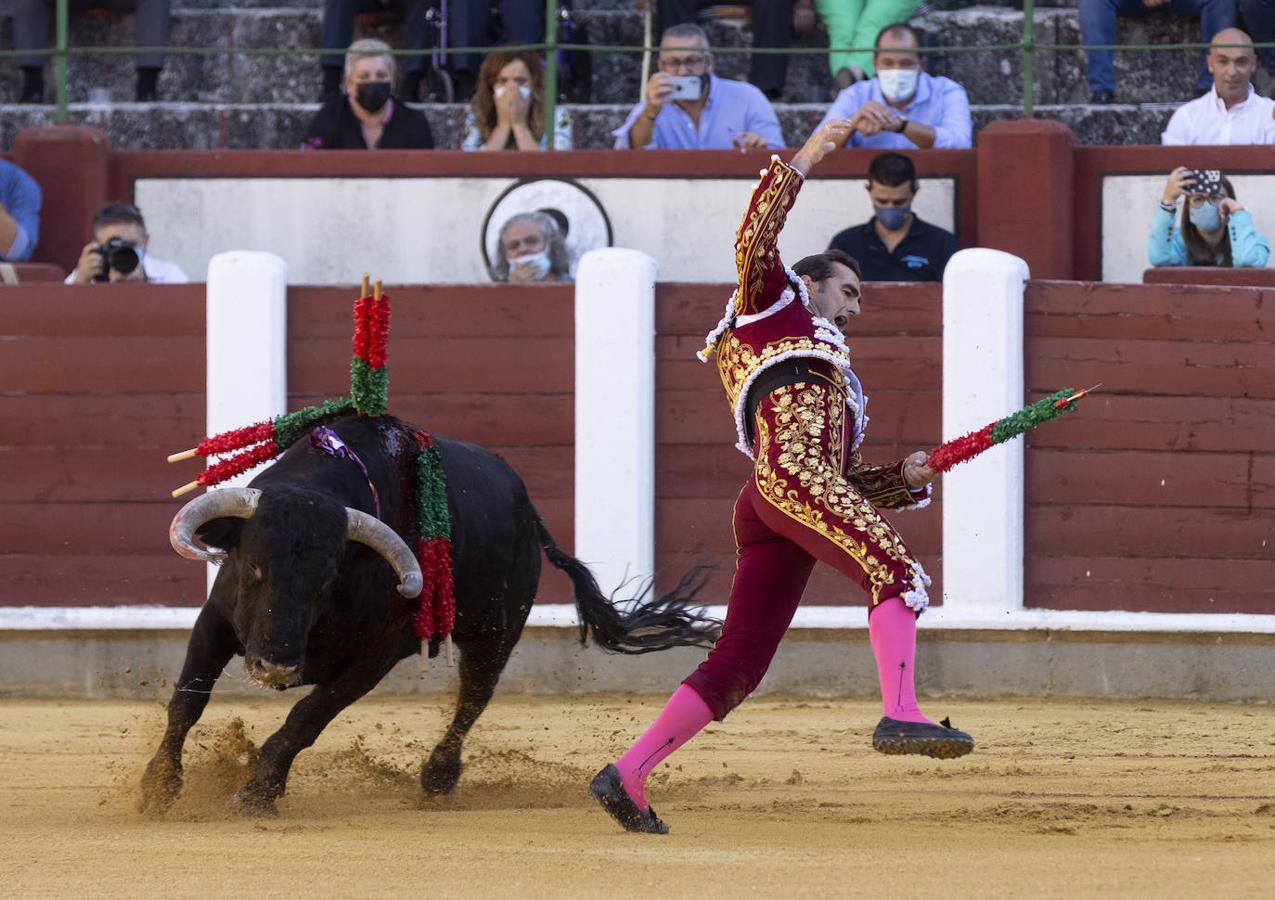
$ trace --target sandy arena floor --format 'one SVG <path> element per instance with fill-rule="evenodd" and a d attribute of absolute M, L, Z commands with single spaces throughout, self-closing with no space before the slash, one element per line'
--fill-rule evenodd
<path fill-rule="evenodd" d="M 164 820 L 148 820 L 133 811 L 137 780 L 161 730 L 162 711 L 157 703 L 0 700 L 0 893 L 9 896 L 358 896 L 568 897 L 911 896 L 1275 896 L 1275 706 L 1001 700 L 928 703 L 974 733 L 980 745 L 972 756 L 949 762 L 878 756 L 868 746 L 877 707 L 858 701 L 766 700 L 751 702 L 679 753 L 653 778 L 652 801 L 674 831 L 665 838 L 622 834 L 584 795 L 585 783 L 656 712 L 660 698 L 611 696 L 558 700 L 499 695 L 467 745 L 467 768 L 456 796 L 440 803 L 423 801 L 415 775 L 441 730 L 445 712 L 437 702 L 416 698 L 368 698 L 348 710 L 298 762 L 277 820 L 242 820 L 227 814 L 225 800 L 244 777 L 243 751 L 272 732 L 289 699 L 215 700 L 186 748 L 186 793 Z"/>

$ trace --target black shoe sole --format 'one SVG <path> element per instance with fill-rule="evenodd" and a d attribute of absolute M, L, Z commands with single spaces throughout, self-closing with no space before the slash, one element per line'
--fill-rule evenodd
<path fill-rule="evenodd" d="M 973 741 L 953 738 L 880 737 L 873 736 L 873 750 L 888 755 L 921 755 L 939 759 L 953 759 L 969 754 L 974 748 Z"/>
<path fill-rule="evenodd" d="M 611 765 L 603 769 L 591 782 L 588 789 L 590 795 L 614 821 L 627 831 L 635 833 L 668 834 L 668 826 L 656 816 L 653 809 L 648 809 L 647 813 L 642 813 L 624 790 L 617 773 L 613 774 L 615 766 Z"/>

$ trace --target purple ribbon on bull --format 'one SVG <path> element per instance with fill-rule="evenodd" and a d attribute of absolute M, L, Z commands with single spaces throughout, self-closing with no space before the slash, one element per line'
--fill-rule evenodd
<path fill-rule="evenodd" d="M 351 448 L 331 429 L 325 426 L 318 426 L 310 431 L 310 440 L 313 447 L 330 456 L 337 459 L 347 459 L 353 461 L 360 469 L 370 490 L 374 504 L 374 515 L 380 519 L 380 504 L 378 492 L 369 475 L 367 468 L 355 451 Z"/>

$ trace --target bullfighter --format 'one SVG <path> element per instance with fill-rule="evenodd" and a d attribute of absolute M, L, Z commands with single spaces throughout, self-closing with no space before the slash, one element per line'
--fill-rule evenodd
<path fill-rule="evenodd" d="M 789 269 L 780 260 L 776 242 L 806 176 L 829 153 L 845 144 L 853 128 L 848 120 L 832 120 L 819 128 L 787 165 L 774 155 L 753 192 L 735 241 L 738 286 L 699 358 L 715 358 L 737 428 L 737 448 L 754 460 L 754 469 L 735 503 L 733 525 L 739 555 L 723 630 L 709 656 L 674 692 L 655 721 L 630 749 L 594 777 L 589 792 L 620 825 L 632 832 L 662 833 L 669 831 L 645 799 L 644 784 L 655 767 L 713 720 L 723 720 L 759 684 L 794 614 L 816 561 L 823 561 L 857 583 L 867 595 L 870 635 L 883 701 L 883 714 L 872 739 L 876 751 L 953 759 L 973 750 L 971 735 L 928 719 L 918 709 L 914 686 L 916 619 L 928 604 L 929 577 L 879 509 L 918 508 L 928 504 L 934 472 L 922 451 L 888 466 L 866 464 L 858 452 L 867 424 L 867 398 L 852 368 L 844 334 L 860 308 L 859 266 L 854 258 L 836 249 L 808 256 Z"/>

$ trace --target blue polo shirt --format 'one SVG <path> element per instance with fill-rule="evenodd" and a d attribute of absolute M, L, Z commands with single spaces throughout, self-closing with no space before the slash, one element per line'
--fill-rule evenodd
<path fill-rule="evenodd" d="M 710 73 L 710 88 L 705 106 L 701 113 L 698 128 L 690 115 L 673 101 L 664 103 L 654 123 L 651 142 L 642 149 L 733 149 L 733 138 L 741 132 L 754 132 L 761 136 L 771 149 L 783 148 L 784 141 L 778 119 L 770 103 L 759 89 L 749 83 L 719 78 Z M 614 131 L 615 149 L 631 149 L 628 132 L 647 106 L 644 100 L 634 108 L 622 126 Z"/>
<path fill-rule="evenodd" d="M 847 252 L 860 263 L 863 281 L 937 282 L 942 280 L 943 272 L 949 259 L 960 247 L 954 234 L 921 220 L 914 213 L 911 225 L 907 233 L 891 253 L 876 232 L 874 218 L 867 223 L 844 230 L 833 237 L 829 247 Z"/>
<path fill-rule="evenodd" d="M 935 131 L 935 148 L 970 148 L 972 144 L 972 124 L 967 93 L 961 85 L 945 77 L 932 77 L 924 72 L 919 72 L 916 92 L 904 108 L 894 111 L 904 118 L 932 127 Z M 850 118 L 869 100 L 890 108 L 881 90 L 879 79 L 875 77 L 854 84 L 840 92 L 820 125 L 832 118 Z M 865 137 L 856 132 L 851 137 L 851 146 L 878 149 L 917 149 L 916 145 L 902 134 L 891 132 Z"/>
<path fill-rule="evenodd" d="M 18 231 L 13 244 L 7 253 L 0 246 L 0 261 L 11 262 L 25 262 L 31 258 L 38 239 L 39 212 L 42 200 L 41 190 L 33 178 L 16 164 L 0 159 L 0 203 L 18 225 Z"/>

